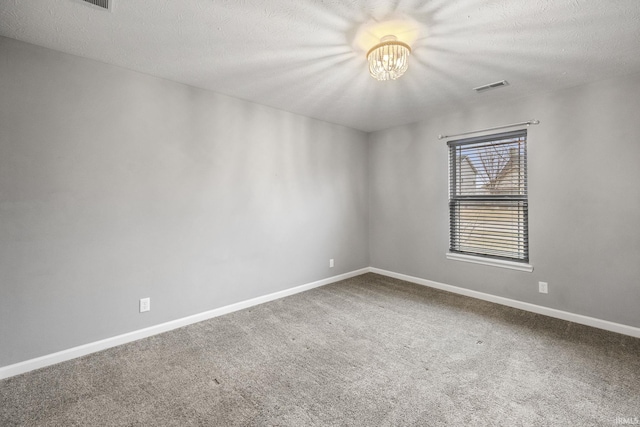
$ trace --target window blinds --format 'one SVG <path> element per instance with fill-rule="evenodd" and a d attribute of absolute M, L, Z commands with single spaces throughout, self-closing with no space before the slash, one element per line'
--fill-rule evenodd
<path fill-rule="evenodd" d="M 529 262 L 528 236 L 527 162 L 526 157 L 526 130 L 522 130 L 447 142 L 449 149 L 449 166 L 450 252 L 525 262 Z"/>

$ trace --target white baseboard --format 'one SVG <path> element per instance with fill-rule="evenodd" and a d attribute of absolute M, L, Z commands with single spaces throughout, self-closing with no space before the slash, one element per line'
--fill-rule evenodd
<path fill-rule="evenodd" d="M 182 327 L 233 312 L 292 295 L 370 272 L 425 286 L 434 288 L 527 311 L 630 336 L 640 338 L 640 328 L 616 323 L 524 302 L 471 290 L 373 267 L 368 267 L 303 285 L 233 304 L 183 318 L 98 341 L 86 344 L 0 368 L 0 380 L 96 352 Z"/>
<path fill-rule="evenodd" d="M 384 270 L 378 268 L 370 267 L 370 272 L 437 289 L 443 290 L 462 295 L 503 305 L 539 314 L 597 328 L 630 336 L 640 338 L 640 328 L 599 319 L 533 304 L 498 296 L 458 287 L 433 281 Z"/>
<path fill-rule="evenodd" d="M 285 297 L 363 274 L 369 272 L 369 268 L 364 268 L 303 285 L 240 302 L 201 313 L 113 337 L 75 347 L 47 355 L 6 366 L 0 368 L 0 380 L 72 359 L 151 336 L 233 312 Z"/>

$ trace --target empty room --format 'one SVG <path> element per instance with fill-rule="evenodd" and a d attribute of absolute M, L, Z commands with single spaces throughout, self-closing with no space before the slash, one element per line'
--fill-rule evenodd
<path fill-rule="evenodd" d="M 298 0 L 4 0 L 0 2 L 0 426 L 612 426 L 640 424 L 640 1 L 525 0 Z"/>

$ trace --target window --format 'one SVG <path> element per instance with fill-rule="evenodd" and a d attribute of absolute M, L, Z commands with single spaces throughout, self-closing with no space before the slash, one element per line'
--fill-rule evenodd
<path fill-rule="evenodd" d="M 526 130 L 521 130 L 486 136 L 449 141 L 449 167 L 450 253 L 453 259 L 457 259 L 456 254 L 484 258 L 498 262 L 488 264 L 502 266 L 500 260 L 527 264 L 529 260 L 528 241 L 528 208 L 527 189 Z"/>

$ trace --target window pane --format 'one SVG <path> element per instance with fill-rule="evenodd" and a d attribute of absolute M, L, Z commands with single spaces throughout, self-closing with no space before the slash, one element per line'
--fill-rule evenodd
<path fill-rule="evenodd" d="M 525 141 L 524 137 L 500 141 L 494 144 L 485 142 L 458 146 L 455 147 L 455 166 L 456 173 L 454 190 L 456 195 L 519 195 L 526 194 L 526 160 Z"/>
<path fill-rule="evenodd" d="M 451 201 L 451 251 L 522 260 L 526 260 L 527 246 L 526 213 L 527 203 L 523 201 L 502 201 L 498 202 L 484 201 L 460 201 Z"/>

